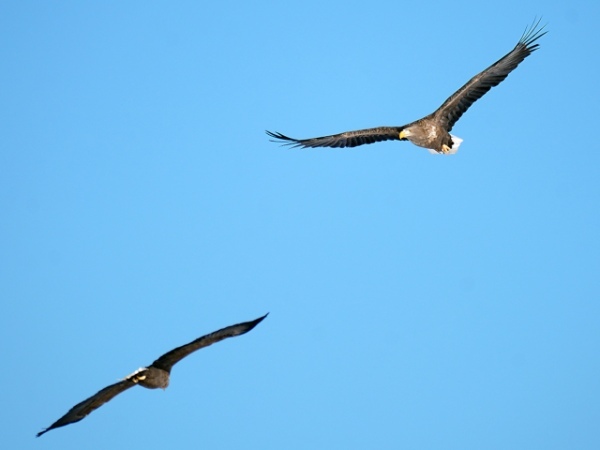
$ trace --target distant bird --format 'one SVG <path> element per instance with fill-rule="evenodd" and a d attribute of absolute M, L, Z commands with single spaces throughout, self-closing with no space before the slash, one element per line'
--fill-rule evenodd
<path fill-rule="evenodd" d="M 543 32 L 544 27 L 538 28 L 540 19 L 527 28 L 513 50 L 488 68 L 474 77 L 444 102 L 440 108 L 428 116 L 406 125 L 394 127 L 380 127 L 346 132 L 328 136 L 305 139 L 294 139 L 277 132 L 265 131 L 269 136 L 288 145 L 305 148 L 314 147 L 353 147 L 365 144 L 389 140 L 408 140 L 418 146 L 426 148 L 435 154 L 455 154 L 463 140 L 449 133 L 455 124 L 467 109 L 493 87 L 501 82 L 528 56 L 540 46 L 533 43 L 548 32 Z"/>
<path fill-rule="evenodd" d="M 199 338 L 185 345 L 176 348 L 166 353 L 156 360 L 148 367 L 140 368 L 120 381 L 101 390 L 91 397 L 74 406 L 63 416 L 47 428 L 36 434 L 38 437 L 55 428 L 61 427 L 81 420 L 93 411 L 126 390 L 138 384 L 146 388 L 153 389 L 159 388 L 166 389 L 169 384 L 170 372 L 173 365 L 197 350 L 203 348 L 227 338 L 236 336 L 246 333 L 251 330 L 269 314 L 267 314 L 255 320 L 230 326 Z"/>

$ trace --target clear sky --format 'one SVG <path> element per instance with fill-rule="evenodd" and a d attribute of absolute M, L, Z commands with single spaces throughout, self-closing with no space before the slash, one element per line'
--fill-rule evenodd
<path fill-rule="evenodd" d="M 595 0 L 471 2 L 325 1 L 221 2 L 3 2 L 0 6 L 0 282 L 2 294 L 0 321 L 3 449 L 235 448 L 260 449 L 600 449 L 600 147 L 598 143 L 600 3 Z M 265 129 L 303 138 L 383 125 L 402 125 L 432 112 L 462 84 L 512 49 L 527 26 L 539 15 L 549 31 L 538 50 L 463 116 L 452 132 L 465 140 L 456 156 L 435 156 L 407 142 L 390 142 L 350 149 L 295 150 L 269 142 Z M 222 327 L 266 314 L 270 316 L 250 333 L 204 349 L 175 366 L 168 390 L 131 389 L 76 424 L 33 437 L 75 404 L 177 346 Z"/>

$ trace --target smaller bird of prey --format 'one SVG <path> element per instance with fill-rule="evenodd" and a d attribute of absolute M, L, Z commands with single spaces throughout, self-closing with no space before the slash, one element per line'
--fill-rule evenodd
<path fill-rule="evenodd" d="M 407 140 L 418 146 L 426 148 L 433 154 L 455 154 L 463 140 L 449 133 L 454 125 L 470 106 L 492 88 L 501 82 L 527 57 L 540 46 L 535 42 L 545 34 L 544 27 L 538 28 L 539 20 L 527 28 L 513 50 L 489 67 L 475 76 L 444 102 L 441 107 L 431 114 L 414 122 L 401 126 L 372 128 L 346 132 L 334 135 L 305 139 L 294 139 L 277 132 L 265 131 L 269 136 L 287 145 L 305 148 L 324 147 L 343 148 L 389 140 Z"/>
<path fill-rule="evenodd" d="M 74 406 L 63 416 L 47 428 L 37 433 L 37 437 L 53 429 L 80 421 L 96 409 L 126 390 L 138 384 L 146 388 L 153 389 L 159 388 L 166 389 L 169 384 L 170 373 L 173 365 L 197 350 L 203 348 L 227 338 L 236 336 L 246 333 L 251 330 L 269 314 L 267 314 L 255 320 L 230 326 L 201 337 L 185 345 L 176 348 L 166 353 L 153 362 L 150 366 L 139 369 L 122 380 L 101 390 L 91 397 Z"/>

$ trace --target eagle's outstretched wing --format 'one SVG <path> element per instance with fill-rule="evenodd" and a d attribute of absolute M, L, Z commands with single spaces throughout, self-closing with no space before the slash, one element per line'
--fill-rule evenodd
<path fill-rule="evenodd" d="M 500 83 L 528 56 L 538 48 L 539 44 L 533 43 L 547 33 L 543 31 L 545 26 L 538 28 L 541 19 L 527 28 L 513 50 L 486 69 L 475 76 L 444 102 L 431 116 L 449 131 L 466 110 L 493 87 Z"/>
<path fill-rule="evenodd" d="M 36 438 L 51 430 L 63 426 L 80 421 L 92 412 L 119 394 L 136 385 L 136 383 L 127 379 L 124 379 L 101 390 L 92 396 L 74 406 L 63 416 L 47 428 L 37 433 Z"/>
<path fill-rule="evenodd" d="M 306 139 L 294 139 L 277 132 L 265 131 L 269 136 L 285 144 L 294 147 L 310 148 L 311 147 L 325 147 L 340 148 L 351 147 L 383 141 L 392 140 L 400 140 L 399 134 L 404 127 L 379 127 L 373 128 L 346 132 L 328 136 Z"/>
<path fill-rule="evenodd" d="M 157 368 L 170 372 L 173 365 L 192 353 L 200 349 L 227 338 L 237 336 L 246 333 L 251 330 L 269 314 L 267 314 L 255 320 L 230 326 L 201 337 L 185 345 L 176 348 L 163 355 L 153 362 L 151 366 Z"/>

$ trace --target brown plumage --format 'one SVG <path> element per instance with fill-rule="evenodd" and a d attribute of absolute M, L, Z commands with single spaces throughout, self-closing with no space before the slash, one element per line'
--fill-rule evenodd
<path fill-rule="evenodd" d="M 462 115 L 470 106 L 492 88 L 504 80 L 522 61 L 539 47 L 535 42 L 545 34 L 544 27 L 538 28 L 539 20 L 527 28 L 513 50 L 489 67 L 475 76 L 444 102 L 441 107 L 431 114 L 407 125 L 392 127 L 380 127 L 346 132 L 328 136 L 305 139 L 294 139 L 277 132 L 265 131 L 269 136 L 288 145 L 305 148 L 314 147 L 351 147 L 383 141 L 392 140 L 409 140 L 415 145 L 429 149 L 433 153 L 453 154 L 457 151 L 462 139 L 453 136 L 449 133 Z"/>
<path fill-rule="evenodd" d="M 153 362 L 150 366 L 139 369 L 122 380 L 101 390 L 89 398 L 79 403 L 73 407 L 63 416 L 47 428 L 37 433 L 37 437 L 55 428 L 61 427 L 81 420 L 108 401 L 128 389 L 138 384 L 149 389 L 166 388 L 169 384 L 170 372 L 174 364 L 194 352 L 200 349 L 227 338 L 236 336 L 246 333 L 251 330 L 269 314 L 254 320 L 230 326 L 201 337 L 185 345 L 176 348 L 166 353 Z"/>

